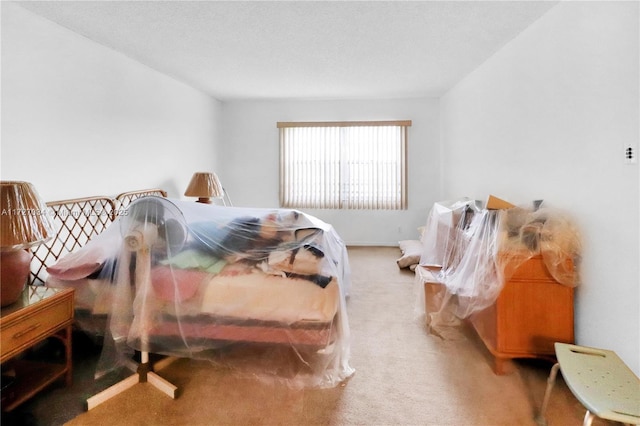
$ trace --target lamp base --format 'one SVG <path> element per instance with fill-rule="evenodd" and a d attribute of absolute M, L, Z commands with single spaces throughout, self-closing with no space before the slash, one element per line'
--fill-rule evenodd
<path fill-rule="evenodd" d="M 14 250 L 16 251 L 0 252 L 0 306 L 4 307 L 14 303 L 19 299 L 25 287 L 30 271 L 31 254 L 26 250 Z"/>
<path fill-rule="evenodd" d="M 196 202 L 207 204 L 211 204 L 212 202 L 211 198 L 205 197 L 199 197 L 197 201 Z"/>

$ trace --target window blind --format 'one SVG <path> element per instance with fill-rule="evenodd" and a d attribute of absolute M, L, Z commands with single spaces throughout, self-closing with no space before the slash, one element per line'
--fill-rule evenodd
<path fill-rule="evenodd" d="M 370 122 L 325 122 L 277 123 L 280 130 L 280 199 L 282 207 L 299 208 L 360 209 L 405 209 L 407 204 L 406 193 L 406 151 L 407 127 L 411 125 L 410 121 Z"/>

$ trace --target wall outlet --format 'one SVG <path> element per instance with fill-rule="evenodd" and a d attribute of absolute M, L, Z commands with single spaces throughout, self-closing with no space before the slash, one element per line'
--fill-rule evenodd
<path fill-rule="evenodd" d="M 624 160 L 625 164 L 637 164 L 638 160 L 638 149 L 636 144 L 627 143 L 624 147 Z"/>

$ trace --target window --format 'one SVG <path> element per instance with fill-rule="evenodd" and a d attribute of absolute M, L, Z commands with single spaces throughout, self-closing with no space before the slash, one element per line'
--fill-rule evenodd
<path fill-rule="evenodd" d="M 372 122 L 279 122 L 280 140 L 280 202 L 283 207 L 300 208 L 354 209 L 406 209 L 406 148 L 407 130 L 412 121 L 376 121 Z"/>

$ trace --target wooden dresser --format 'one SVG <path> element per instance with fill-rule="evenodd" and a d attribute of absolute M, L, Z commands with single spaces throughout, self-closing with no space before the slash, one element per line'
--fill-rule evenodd
<path fill-rule="evenodd" d="M 545 266 L 542 256 L 538 255 L 527 260 L 518 267 L 505 284 L 496 302 L 488 308 L 471 316 L 469 320 L 494 358 L 494 373 L 503 375 L 507 369 L 508 360 L 515 358 L 554 358 L 554 342 L 574 343 L 574 288 L 558 283 L 551 275 Z M 566 259 L 564 267 L 568 270 L 573 270 L 572 259 Z"/>
<path fill-rule="evenodd" d="M 27 286 L 19 300 L 11 305 L 2 308 L 0 312 L 0 361 L 2 365 L 2 373 L 13 379 L 13 383 L 2 390 L 2 411 L 10 411 L 54 381 L 63 378 L 68 386 L 72 380 L 72 357 L 71 348 L 74 308 L 73 289 L 56 289 L 43 286 Z M 60 340 L 64 347 L 65 362 L 54 362 L 49 360 L 35 361 L 22 356 L 23 352 L 50 337 L 54 337 Z"/>

